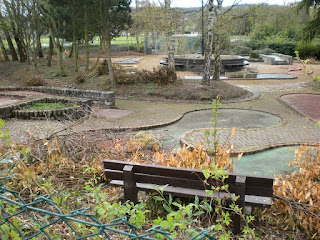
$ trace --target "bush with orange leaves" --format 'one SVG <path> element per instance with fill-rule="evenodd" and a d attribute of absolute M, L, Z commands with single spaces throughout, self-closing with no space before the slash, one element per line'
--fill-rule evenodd
<path fill-rule="evenodd" d="M 232 146 L 229 145 L 228 139 L 232 137 L 235 133 L 237 129 L 232 129 L 230 135 L 223 145 L 218 144 L 213 156 L 210 156 L 203 146 L 203 143 L 200 143 L 198 147 L 191 149 L 189 147 L 183 146 L 183 149 L 179 148 L 177 152 L 169 155 L 162 152 L 156 152 L 154 156 L 157 162 L 165 166 L 169 166 L 185 168 L 198 169 L 211 169 L 213 163 L 215 163 L 219 169 L 223 169 L 229 172 L 233 172 L 233 165 L 234 159 L 231 155 L 232 151 Z M 238 160 L 241 158 L 242 154 L 238 156 Z"/>
<path fill-rule="evenodd" d="M 286 224 L 283 228 L 291 229 L 297 231 L 302 228 L 310 239 L 320 239 L 320 147 L 314 147 L 300 146 L 295 153 L 295 158 L 293 162 L 290 162 L 289 166 L 295 167 L 296 171 L 284 177 L 280 175 L 277 176 L 274 187 L 274 191 L 276 198 L 272 213 L 276 216 L 276 225 Z"/>

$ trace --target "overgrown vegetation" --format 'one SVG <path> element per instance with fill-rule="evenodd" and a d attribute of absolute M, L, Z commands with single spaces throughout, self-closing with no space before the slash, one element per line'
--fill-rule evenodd
<path fill-rule="evenodd" d="M 21 109 L 22 110 L 29 110 L 33 111 L 34 110 L 39 111 L 48 110 L 52 110 L 61 109 L 69 106 L 70 105 L 61 102 L 57 102 L 55 103 L 34 103 L 26 106 Z"/>

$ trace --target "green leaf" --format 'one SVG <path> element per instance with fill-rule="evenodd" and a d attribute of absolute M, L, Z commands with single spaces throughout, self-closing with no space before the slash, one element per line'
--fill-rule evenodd
<path fill-rule="evenodd" d="M 182 207 L 182 205 L 177 202 L 174 202 L 171 204 L 179 208 L 180 210 Z"/>
<path fill-rule="evenodd" d="M 197 196 L 195 196 L 195 199 L 194 204 L 198 206 L 199 204 L 199 197 Z"/>
<path fill-rule="evenodd" d="M 195 216 L 199 216 L 204 214 L 206 212 L 202 211 L 199 211 L 193 214 Z"/>
<path fill-rule="evenodd" d="M 163 208 L 168 212 L 170 212 L 168 213 L 172 212 L 172 210 L 167 204 L 163 204 Z"/>
<path fill-rule="evenodd" d="M 156 201 L 164 201 L 164 198 L 163 198 L 159 196 L 155 196 L 152 198 Z"/>

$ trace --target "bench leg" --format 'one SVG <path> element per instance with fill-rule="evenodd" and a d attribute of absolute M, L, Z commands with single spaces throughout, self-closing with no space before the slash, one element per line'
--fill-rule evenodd
<path fill-rule="evenodd" d="M 123 167 L 124 192 L 124 199 L 127 200 L 128 200 L 134 203 L 138 203 L 137 193 L 138 193 L 136 185 L 135 177 L 133 169 L 133 166 L 127 165 Z"/>
<path fill-rule="evenodd" d="M 246 181 L 246 177 L 242 176 L 238 176 L 236 177 L 235 190 L 235 195 L 239 197 L 236 203 L 239 207 L 243 209 L 245 205 L 245 195 Z M 241 218 L 239 214 L 242 214 L 240 213 L 234 213 L 233 218 L 233 232 L 236 236 L 237 235 L 241 233 Z"/>

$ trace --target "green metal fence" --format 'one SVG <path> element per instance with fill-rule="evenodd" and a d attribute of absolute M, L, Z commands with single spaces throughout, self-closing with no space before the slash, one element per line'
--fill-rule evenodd
<path fill-rule="evenodd" d="M 148 240 L 165 239 L 174 239 L 170 237 L 171 233 L 162 230 L 161 226 L 154 227 L 147 230 L 142 233 L 134 226 L 128 222 L 126 217 L 116 219 L 106 225 L 97 219 L 84 208 L 73 211 L 68 214 L 63 213 L 54 201 L 51 200 L 49 194 L 39 197 L 28 203 L 19 197 L 19 193 L 11 190 L 2 185 L 0 188 L 0 206 L 1 210 L 0 223 L 0 239 L 78 239 L 86 239 L 90 238 L 101 239 L 144 239 Z M 192 240 L 209 239 L 216 239 L 211 236 L 205 231 L 204 231 L 191 238 Z"/>

